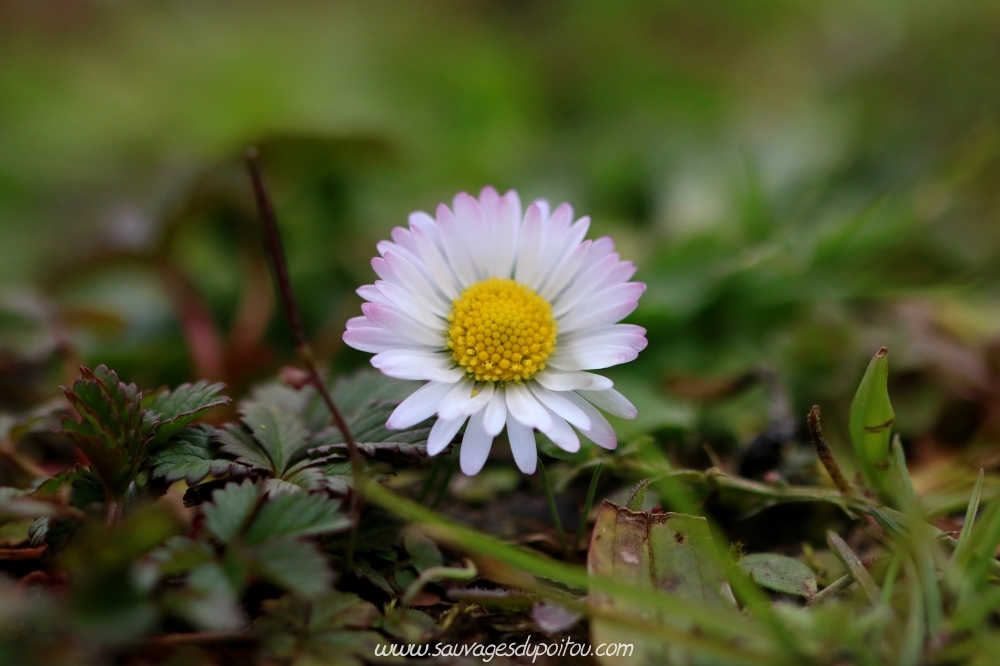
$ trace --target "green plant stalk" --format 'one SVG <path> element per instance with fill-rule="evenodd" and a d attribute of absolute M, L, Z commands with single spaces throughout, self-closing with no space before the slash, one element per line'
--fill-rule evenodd
<path fill-rule="evenodd" d="M 579 552 L 580 542 L 587 527 L 589 514 L 591 510 L 600 476 L 603 470 L 604 463 L 599 463 L 595 469 L 591 478 L 583 510 L 576 535 L 574 541 L 573 550 L 574 554 Z"/>
<path fill-rule="evenodd" d="M 549 480 L 545 467 L 541 460 L 538 460 L 538 467 L 545 492 L 552 519 L 556 529 L 561 551 L 565 556 L 566 550 L 566 540 Z"/>
<path fill-rule="evenodd" d="M 463 568 L 442 567 L 430 567 L 426 569 L 408 586 L 400 603 L 404 606 L 409 606 L 428 583 L 446 580 L 463 581 L 473 581 L 478 575 L 478 570 L 474 563 L 466 557 Z"/>

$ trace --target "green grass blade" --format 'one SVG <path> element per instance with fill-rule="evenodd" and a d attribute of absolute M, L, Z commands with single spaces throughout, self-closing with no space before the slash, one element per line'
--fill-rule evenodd
<path fill-rule="evenodd" d="M 863 590 L 871 603 L 877 605 L 880 601 L 880 590 L 859 558 L 842 538 L 831 530 L 827 532 L 827 541 L 831 548 L 851 574 L 855 581 Z"/>
<path fill-rule="evenodd" d="M 961 566 L 965 564 L 968 551 L 974 523 L 978 512 L 984 480 L 984 470 L 980 468 L 970 499 L 965 516 L 965 520 L 958 538 L 957 544 L 950 560 Z"/>

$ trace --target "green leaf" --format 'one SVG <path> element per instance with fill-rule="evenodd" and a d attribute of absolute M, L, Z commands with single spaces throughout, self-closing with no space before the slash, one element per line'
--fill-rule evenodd
<path fill-rule="evenodd" d="M 406 529 L 403 538 L 404 547 L 410 556 L 414 567 L 420 572 L 432 567 L 443 567 L 443 557 L 437 545 L 424 534 L 414 529 Z"/>
<path fill-rule="evenodd" d="M 145 412 L 142 406 L 142 395 L 133 384 L 125 385 L 115 373 L 102 365 L 92 371 L 81 367 L 81 377 L 76 380 L 71 389 L 63 388 L 65 396 L 80 416 L 79 422 L 68 418 L 63 421 L 63 431 L 87 457 L 101 479 L 110 500 L 119 501 L 123 500 L 143 461 L 155 430 L 145 419 Z"/>
<path fill-rule="evenodd" d="M 401 380 L 388 377 L 380 372 L 365 368 L 350 376 L 337 378 L 332 389 L 332 396 L 338 406 L 344 414 L 353 416 L 368 401 L 375 400 L 398 404 L 421 386 L 420 382 Z"/>
<path fill-rule="evenodd" d="M 288 467 L 307 447 L 309 434 L 302 419 L 294 413 L 277 405 L 252 402 L 245 402 L 241 409 L 242 420 L 252 432 L 255 439 L 268 454 L 275 476 L 282 476 Z"/>
<path fill-rule="evenodd" d="M 212 503 L 204 505 L 205 527 L 223 543 L 230 543 L 235 537 L 241 533 L 255 508 L 260 496 L 260 488 L 250 480 L 246 480 L 242 484 L 230 483 L 222 489 L 214 491 L 212 495 Z"/>
<path fill-rule="evenodd" d="M 217 431 L 213 438 L 214 442 L 218 445 L 220 451 L 236 457 L 236 462 L 247 467 L 264 470 L 275 473 L 274 466 L 266 451 L 246 432 L 242 428 L 232 425 L 225 425 L 222 431 Z"/>
<path fill-rule="evenodd" d="M 258 575 L 272 583 L 306 598 L 316 598 L 328 591 L 333 581 L 333 575 L 324 556 L 313 543 L 290 537 L 271 538 L 250 548 L 245 552 L 253 569 Z"/>
<path fill-rule="evenodd" d="M 161 392 L 147 402 L 147 420 L 156 423 L 155 444 L 162 444 L 179 432 L 186 426 L 214 407 L 229 404 L 230 398 L 220 394 L 225 389 L 225 385 L 220 383 L 213 384 L 203 380 L 193 384 L 183 384 L 174 389 Z"/>
<path fill-rule="evenodd" d="M 426 421 L 410 429 L 398 431 L 387 429 L 384 424 L 399 403 L 373 399 L 362 402 L 359 408 L 345 417 L 361 453 L 369 457 L 393 460 L 412 460 L 426 456 L 426 442 L 429 435 L 431 422 Z M 334 426 L 328 426 L 314 436 L 310 442 L 309 454 L 315 457 L 348 452 L 341 431 Z"/>
<path fill-rule="evenodd" d="M 739 567 L 750 576 L 758 585 L 777 592 L 809 598 L 817 593 L 817 581 L 814 572 L 802 562 L 794 558 L 778 554 L 768 553 L 754 553 L 743 557 L 739 562 Z"/>
<path fill-rule="evenodd" d="M 372 604 L 351 593 L 334 592 L 310 602 L 289 595 L 263 602 L 263 614 L 253 622 L 253 634 L 260 637 L 262 647 L 269 656 L 284 663 L 294 659 L 296 664 L 322 664 L 332 666 L 363 664 L 372 658 L 376 644 L 385 644 L 385 639 L 379 634 L 367 630 L 380 616 L 378 609 Z"/>
<path fill-rule="evenodd" d="M 889 492 L 885 478 L 889 460 L 891 429 L 895 416 L 889 397 L 887 388 L 888 374 L 888 350 L 883 347 L 873 357 L 861 381 L 852 403 L 850 413 L 850 435 L 861 471 L 869 485 L 874 489 L 884 493 Z"/>
<path fill-rule="evenodd" d="M 237 461 L 218 458 L 212 440 L 219 435 L 220 431 L 208 426 L 187 427 L 178 433 L 167 444 L 152 456 L 148 464 L 154 477 L 164 479 L 170 483 L 184 478 L 189 486 L 199 483 L 210 475 L 217 478 L 228 476 L 243 476 L 249 473 L 249 467 Z"/>
<path fill-rule="evenodd" d="M 720 608 L 733 608 L 735 604 L 728 591 L 728 582 L 717 554 L 707 522 L 704 518 L 682 514 L 647 513 L 619 507 L 606 500 L 598 512 L 587 560 L 588 573 L 593 576 L 607 577 L 621 583 L 642 588 L 663 590 L 700 604 Z M 677 660 L 681 659 L 681 653 L 663 643 L 650 640 L 614 623 L 593 619 L 591 630 L 594 642 L 630 642 L 635 644 L 637 663 L 667 651 Z M 649 609 L 634 606 L 600 593 L 592 593 L 592 604 L 604 610 L 637 613 L 645 617 L 649 615 Z M 689 623 L 677 617 L 671 618 L 662 617 L 661 621 L 689 631 Z"/>
<path fill-rule="evenodd" d="M 246 541 L 252 545 L 270 538 L 282 536 L 306 536 L 339 531 L 350 527 L 351 521 L 340 509 L 341 503 L 321 494 L 308 494 L 300 492 L 293 494 L 283 494 L 268 500 L 264 503 L 246 534 Z"/>

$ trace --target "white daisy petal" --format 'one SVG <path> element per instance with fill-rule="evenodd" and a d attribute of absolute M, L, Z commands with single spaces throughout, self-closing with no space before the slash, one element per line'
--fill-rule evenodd
<path fill-rule="evenodd" d="M 585 261 L 585 266 L 565 289 L 554 300 L 552 304 L 555 316 L 560 319 L 575 308 L 582 302 L 594 294 L 594 289 L 607 275 L 611 273 L 619 262 L 619 254 L 611 253 L 590 264 L 590 257 L 597 243 L 595 242 L 592 246 Z"/>
<path fill-rule="evenodd" d="M 559 392 L 577 390 L 604 390 L 613 387 L 613 382 L 608 378 L 586 372 L 567 372 L 553 369 L 549 367 L 534 376 L 535 380 L 541 385 L 549 390 Z"/>
<path fill-rule="evenodd" d="M 579 330 L 584 330 L 617 322 L 635 310 L 638 303 L 638 299 L 646 288 L 644 283 L 628 283 L 607 291 L 614 293 L 609 293 L 603 298 L 595 298 L 595 303 L 608 303 L 605 307 L 578 308 L 559 320 L 560 331 L 568 333 Z"/>
<path fill-rule="evenodd" d="M 362 305 L 362 310 L 368 318 L 388 329 L 410 340 L 429 346 L 443 347 L 443 337 L 441 332 L 435 331 L 414 320 L 394 306 L 374 303 L 366 303 Z"/>
<path fill-rule="evenodd" d="M 403 246 L 389 241 L 381 241 L 376 246 L 378 251 L 384 258 L 387 253 L 392 252 L 398 255 L 402 256 L 415 265 L 419 265 L 421 262 L 417 254 Z"/>
<path fill-rule="evenodd" d="M 426 325 L 433 330 L 443 331 L 446 327 L 447 311 L 432 299 L 425 298 L 391 283 L 379 280 L 374 284 L 376 290 L 389 300 L 389 304 L 394 305 L 417 321 Z"/>
<path fill-rule="evenodd" d="M 446 297 L 452 300 L 458 296 L 459 292 L 454 275 L 448 266 L 447 262 L 443 256 L 441 250 L 433 240 L 428 231 L 423 228 L 414 228 L 413 237 L 420 256 L 430 276 L 438 290 Z"/>
<path fill-rule="evenodd" d="M 543 431 L 550 440 L 560 448 L 568 452 L 573 453 L 579 451 L 580 447 L 580 442 L 578 437 L 567 421 L 550 411 L 549 413 L 552 423 L 550 428 Z"/>
<path fill-rule="evenodd" d="M 589 401 L 599 408 L 609 413 L 622 418 L 629 419 L 634 419 L 637 415 L 637 411 L 633 404 L 619 392 L 613 389 L 609 389 L 601 391 L 579 391 L 578 395 Z"/>
<path fill-rule="evenodd" d="M 391 331 L 378 326 L 348 329 L 342 336 L 345 343 L 352 348 L 362 351 L 376 354 L 389 351 L 402 349 L 407 350 L 428 350 L 429 348 L 408 340 Z"/>
<path fill-rule="evenodd" d="M 525 425 L 546 431 L 552 427 L 550 414 L 538 401 L 523 384 L 509 384 L 506 388 L 506 396 L 507 408 L 512 416 Z"/>
<path fill-rule="evenodd" d="M 573 216 L 573 209 L 568 203 L 564 203 L 556 208 L 548 222 L 544 227 L 539 253 L 541 264 L 539 274 L 539 288 L 545 279 L 553 266 L 559 261 L 569 248 L 570 236 L 569 231 Z"/>
<path fill-rule="evenodd" d="M 553 270 L 549 278 L 538 292 L 551 303 L 575 276 L 583 265 L 592 244 L 590 240 L 578 245 L 569 252 Z"/>
<path fill-rule="evenodd" d="M 416 256 L 417 250 L 412 238 L 410 230 L 396 226 L 391 231 L 391 235 L 395 244 L 404 249 L 412 255 Z"/>
<path fill-rule="evenodd" d="M 591 404 L 574 392 L 568 392 L 564 394 L 567 399 L 581 409 L 591 421 L 591 428 L 586 430 L 580 429 L 582 434 L 599 446 L 606 449 L 613 450 L 617 448 L 617 437 L 612 427 L 605 417 Z"/>
<path fill-rule="evenodd" d="M 462 289 L 471 285 L 476 282 L 476 273 L 471 256 L 467 248 L 465 234 L 451 210 L 446 206 L 440 205 L 437 210 L 437 218 L 444 250 L 450 266 L 455 274 Z"/>
<path fill-rule="evenodd" d="M 638 326 L 623 324 L 614 324 L 606 326 L 579 331 L 563 335 L 560 335 L 558 348 L 562 350 L 600 346 L 612 346 L 629 347 L 641 352 L 649 344 L 645 336 L 647 330 Z"/>
<path fill-rule="evenodd" d="M 590 428 L 591 422 L 584 412 L 560 394 L 547 389 L 537 384 L 533 384 L 530 388 L 534 396 L 550 411 L 561 417 L 573 425 L 582 429 Z"/>
<path fill-rule="evenodd" d="M 388 376 L 400 379 L 433 381 L 450 383 L 454 383 L 462 379 L 465 373 L 461 370 L 454 368 L 451 359 L 446 354 L 422 351 L 394 350 L 377 354 L 371 360 L 371 364 Z"/>
<path fill-rule="evenodd" d="M 488 457 L 494 437 L 483 431 L 483 412 L 481 411 L 471 416 L 465 432 L 460 451 L 460 466 L 463 473 L 469 476 L 477 474 L 482 468 Z"/>
<path fill-rule="evenodd" d="M 520 202 L 515 191 L 511 191 L 505 194 L 498 203 L 497 216 L 491 240 L 494 260 L 492 274 L 499 277 L 510 278 L 513 274 L 521 222 L 521 213 Z"/>
<path fill-rule="evenodd" d="M 409 260 L 401 254 L 391 251 L 386 253 L 384 259 L 392 271 L 403 282 L 405 291 L 412 293 L 418 293 L 422 295 L 421 300 L 433 307 L 433 311 L 445 317 L 449 310 L 450 303 L 446 303 L 442 296 L 433 288 L 425 275 Z"/>
<path fill-rule="evenodd" d="M 429 456 L 435 456 L 445 449 L 452 441 L 468 417 L 462 416 L 451 420 L 438 418 L 431 429 L 428 439 L 427 446 L 427 452 Z"/>
<path fill-rule="evenodd" d="M 465 193 L 461 193 L 454 198 L 454 213 L 465 234 L 468 249 L 478 279 L 482 280 L 490 276 L 492 265 L 490 230 L 487 226 L 478 200 Z"/>
<path fill-rule="evenodd" d="M 599 346 L 588 348 L 559 350 L 548 359 L 548 363 L 552 368 L 569 371 L 602 369 L 629 362 L 637 358 L 638 353 L 635 349 L 628 347 Z"/>
<path fill-rule="evenodd" d="M 497 214 L 497 209 L 500 196 L 496 189 L 491 186 L 484 186 L 480 192 L 479 197 L 479 202 L 483 215 L 485 221 L 489 224 L 495 223 Z"/>
<path fill-rule="evenodd" d="M 393 305 L 392 301 L 375 286 L 377 285 L 364 285 L 356 290 L 357 294 L 366 301 L 371 302 L 389 305 Z M 385 281 L 379 280 L 377 282 L 383 282 Z"/>
<path fill-rule="evenodd" d="M 543 214 L 541 208 L 536 201 L 527 209 L 520 233 L 514 278 L 517 282 L 535 288 L 539 279 L 538 272 L 539 255 L 543 229 Z"/>
<path fill-rule="evenodd" d="M 492 383 L 478 385 L 471 379 L 466 377 L 455 386 L 442 402 L 438 413 L 441 418 L 451 419 L 461 415 L 467 416 L 486 408 L 493 394 L 494 390 Z"/>
<path fill-rule="evenodd" d="M 405 286 L 398 276 L 391 270 L 383 257 L 374 257 L 371 262 L 371 266 L 380 279 L 384 280 L 405 288 Z"/>
<path fill-rule="evenodd" d="M 484 411 L 484 430 L 489 434 L 495 436 L 499 434 L 508 420 L 508 411 L 506 405 L 506 396 L 504 387 L 500 386 L 495 389 L 487 406 Z"/>
<path fill-rule="evenodd" d="M 453 384 L 431 382 L 421 387 L 400 403 L 390 416 L 386 423 L 387 428 L 393 430 L 405 429 L 423 421 L 436 413 L 442 400 L 452 388 Z"/>
<path fill-rule="evenodd" d="M 532 429 L 511 416 L 507 417 L 507 431 L 512 453 L 516 464 L 521 471 L 526 474 L 532 474 L 536 471 L 537 459 L 537 453 L 535 437 Z"/>

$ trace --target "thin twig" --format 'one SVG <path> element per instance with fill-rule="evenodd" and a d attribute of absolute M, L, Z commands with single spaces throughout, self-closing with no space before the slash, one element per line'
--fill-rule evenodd
<path fill-rule="evenodd" d="M 341 432 L 349 452 L 354 490 L 351 497 L 350 512 L 352 523 L 346 560 L 348 571 L 353 567 L 353 554 L 361 508 L 361 485 L 364 481 L 364 464 L 350 429 L 334 401 L 324 381 L 312 349 L 306 337 L 301 317 L 289 276 L 286 258 L 272 202 L 265 184 L 257 148 L 251 147 L 246 150 L 246 159 L 259 215 L 264 225 L 266 237 L 266 245 L 286 318 L 291 328 L 298 354 L 310 376 L 312 383 L 331 414 L 333 422 Z"/>
<path fill-rule="evenodd" d="M 849 497 L 853 494 L 853 488 L 843 473 L 823 435 L 820 419 L 820 407 L 814 404 L 807 417 L 810 434 L 817 451 L 817 455 L 833 481 L 842 494 Z"/>

